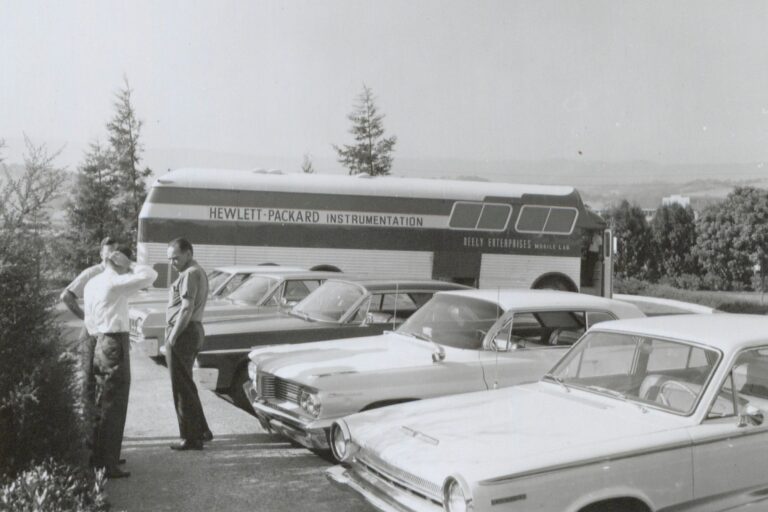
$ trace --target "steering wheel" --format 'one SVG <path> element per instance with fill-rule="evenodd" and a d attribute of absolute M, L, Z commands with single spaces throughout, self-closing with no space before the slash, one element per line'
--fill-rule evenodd
<path fill-rule="evenodd" d="M 669 401 L 665 395 L 665 391 L 667 387 L 671 387 L 676 388 L 683 391 L 687 393 L 695 400 L 697 396 L 697 393 L 687 385 L 678 381 L 672 380 L 667 380 L 660 386 L 658 394 L 658 398 L 663 405 L 670 407 Z"/>

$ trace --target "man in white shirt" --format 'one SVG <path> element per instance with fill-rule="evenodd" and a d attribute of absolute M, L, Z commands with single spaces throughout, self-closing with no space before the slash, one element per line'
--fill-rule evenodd
<path fill-rule="evenodd" d="M 118 466 L 127 410 L 130 382 L 128 297 L 137 291 L 150 285 L 157 277 L 157 273 L 149 266 L 134 264 L 130 259 L 131 254 L 129 249 L 122 247 L 109 254 L 105 261 L 106 267 L 102 273 L 92 278 L 86 285 L 84 291 L 84 320 L 88 333 L 97 338 L 94 356 L 94 370 L 97 385 L 96 404 L 98 413 L 93 442 L 93 466 L 105 468 L 107 478 L 127 477 L 131 473 L 121 470 Z"/>
<path fill-rule="evenodd" d="M 93 373 L 93 359 L 96 342 L 96 337 L 89 335 L 87 330 L 84 326 L 77 339 L 77 346 L 79 362 L 80 396 L 84 416 L 89 426 L 93 419 L 95 404 L 95 379 Z M 106 257 L 117 248 L 117 241 L 110 237 L 101 240 L 100 251 L 100 263 L 87 268 L 80 273 L 61 293 L 60 300 L 74 315 L 83 320 L 85 315 L 78 303 L 78 299 L 83 299 L 85 286 L 93 277 L 102 273 L 106 267 Z M 90 435 L 87 444 L 92 442 Z"/>

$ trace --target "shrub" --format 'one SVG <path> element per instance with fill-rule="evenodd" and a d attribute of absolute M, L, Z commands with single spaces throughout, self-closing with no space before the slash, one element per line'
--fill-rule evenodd
<path fill-rule="evenodd" d="M 60 464 L 49 459 L 18 474 L 14 479 L 4 483 L 0 489 L 0 510 L 20 512 L 98 512 L 110 510 L 103 493 L 105 481 L 103 471 L 92 474 Z"/>

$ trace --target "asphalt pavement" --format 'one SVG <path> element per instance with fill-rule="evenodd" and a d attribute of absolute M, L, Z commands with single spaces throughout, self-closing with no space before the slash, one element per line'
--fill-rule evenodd
<path fill-rule="evenodd" d="M 122 456 L 127 459 L 124 469 L 131 472 L 131 477 L 109 481 L 106 487 L 108 499 L 115 511 L 179 511 L 190 512 L 229 511 L 306 511 L 321 512 L 368 511 L 372 510 L 360 497 L 332 486 L 324 477 L 324 470 L 332 465 L 330 461 L 310 451 L 264 431 L 254 417 L 213 392 L 200 389 L 200 398 L 210 427 L 216 437 L 201 451 L 175 452 L 168 445 L 180 441 L 167 368 L 151 359 L 135 347 L 131 352 L 132 380 Z M 73 333 L 78 330 L 76 321 L 65 321 L 64 330 Z"/>

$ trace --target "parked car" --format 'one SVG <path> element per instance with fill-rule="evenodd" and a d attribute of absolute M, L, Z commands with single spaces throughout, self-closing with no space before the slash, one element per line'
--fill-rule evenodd
<path fill-rule="evenodd" d="M 536 510 L 578 512 L 686 510 L 721 511 L 763 500 L 768 482 L 768 320 L 760 315 L 678 315 L 607 322 L 594 326 L 539 382 L 493 391 L 452 396 L 356 414 L 335 422 L 331 434 L 333 451 L 344 463 L 329 470 L 328 475 L 333 482 L 358 492 L 380 510 L 417 511 L 475 511 Z"/>
<path fill-rule="evenodd" d="M 250 319 L 216 319 L 203 323 L 206 334 L 204 345 L 197 358 L 194 373 L 195 380 L 204 388 L 229 391 L 238 405 L 250 409 L 243 386 L 248 380 L 248 353 L 255 346 L 308 342 L 379 334 L 386 329 L 394 329 L 439 291 L 467 288 L 457 284 L 431 280 L 357 279 L 348 278 L 328 280 L 288 312 L 279 312 Z"/>
<path fill-rule="evenodd" d="M 257 315 L 273 313 L 282 309 L 289 309 L 322 284 L 327 278 L 340 276 L 339 272 L 324 272 L 303 270 L 292 267 L 266 266 L 252 269 L 247 276 L 230 275 L 226 283 L 219 282 L 215 292 L 209 300 L 204 313 L 204 321 L 226 318 L 230 319 L 245 318 L 250 319 Z M 136 342 L 149 357 L 157 357 L 163 354 L 166 323 L 166 300 L 163 304 L 152 307 L 131 308 L 129 312 L 130 336 L 132 341 Z"/>
<path fill-rule="evenodd" d="M 547 290 L 508 290 L 472 290 L 440 292 L 395 331 L 373 336 L 298 345 L 287 345 L 257 349 L 250 353 L 249 378 L 246 389 L 252 407 L 265 428 L 282 434 L 309 448 L 328 449 L 327 434 L 335 419 L 357 412 L 394 404 L 438 396 L 497 388 L 538 380 L 589 327 L 600 321 L 644 316 L 634 305 L 584 294 Z"/>

